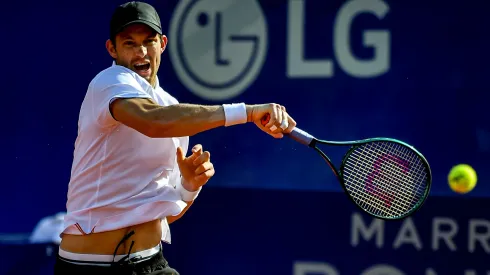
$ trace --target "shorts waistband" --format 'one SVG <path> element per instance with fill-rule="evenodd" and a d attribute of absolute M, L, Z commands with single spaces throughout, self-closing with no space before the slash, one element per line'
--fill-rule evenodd
<path fill-rule="evenodd" d="M 58 254 L 61 260 L 74 264 L 87 265 L 110 266 L 113 262 L 117 262 L 128 255 L 114 255 L 87 254 L 75 253 L 70 252 L 63 250 L 60 246 Z M 138 258 L 138 262 L 145 260 L 153 256 L 161 251 L 161 243 L 156 246 L 152 248 L 145 250 L 129 254 L 129 256 L 126 260 Z"/>

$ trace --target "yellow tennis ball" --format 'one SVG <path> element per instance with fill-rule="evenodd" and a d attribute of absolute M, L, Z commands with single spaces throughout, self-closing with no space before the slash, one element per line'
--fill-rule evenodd
<path fill-rule="evenodd" d="M 475 186 L 477 182 L 477 175 L 474 169 L 470 165 L 466 164 L 459 164 L 451 168 L 448 178 L 449 185 L 452 190 L 457 193 L 464 194 L 470 192 Z"/>

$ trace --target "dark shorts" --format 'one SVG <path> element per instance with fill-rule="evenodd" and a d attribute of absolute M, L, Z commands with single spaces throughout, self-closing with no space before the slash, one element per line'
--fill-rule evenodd
<path fill-rule="evenodd" d="M 64 260 L 60 257 L 57 258 L 54 270 L 54 275 L 82 275 L 92 274 L 96 275 L 100 274 L 113 275 L 144 275 L 180 275 L 177 271 L 169 267 L 167 262 L 161 253 L 158 253 L 151 258 L 142 262 L 132 263 L 128 262 L 124 264 L 119 263 L 115 265 L 106 267 L 106 266 L 89 265 L 84 265 L 71 263 Z"/>
<path fill-rule="evenodd" d="M 168 263 L 164 257 L 160 245 L 157 250 L 155 247 L 151 255 L 142 255 L 138 253 L 129 254 L 125 257 L 117 256 L 121 259 L 110 261 L 91 261 L 84 259 L 84 260 L 62 257 L 66 255 L 61 253 L 57 257 L 54 269 L 54 275 L 86 275 L 90 274 L 119 275 L 180 275 L 177 271 L 169 267 Z"/>

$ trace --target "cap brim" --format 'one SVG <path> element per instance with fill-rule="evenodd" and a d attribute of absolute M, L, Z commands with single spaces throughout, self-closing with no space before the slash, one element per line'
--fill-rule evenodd
<path fill-rule="evenodd" d="M 137 19 L 139 20 L 134 20 L 130 22 L 129 22 L 122 26 L 116 31 L 114 35 L 122 31 L 122 30 L 130 25 L 135 24 L 144 24 L 148 26 L 159 34 L 163 34 L 161 28 L 155 24 L 151 22 L 145 20 Z"/>

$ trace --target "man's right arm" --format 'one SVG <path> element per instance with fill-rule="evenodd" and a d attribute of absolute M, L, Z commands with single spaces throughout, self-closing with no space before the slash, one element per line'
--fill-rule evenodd
<path fill-rule="evenodd" d="M 294 120 L 290 119 L 290 127 L 284 131 L 280 129 L 282 117 L 286 115 L 283 107 L 277 104 L 249 105 L 227 105 L 227 109 L 222 105 L 207 105 L 185 104 L 178 104 L 167 106 L 160 106 L 152 100 L 147 98 L 126 98 L 124 99 L 115 99 L 110 105 L 110 111 L 114 119 L 134 129 L 147 136 L 155 138 L 190 136 L 214 128 L 249 122 L 253 122 L 263 130 L 268 133 L 276 137 L 282 137 L 282 132 L 290 132 L 295 124 Z M 268 113 L 272 115 L 268 126 L 276 125 L 278 129 L 272 133 L 265 127 L 260 124 L 260 118 Z"/>

